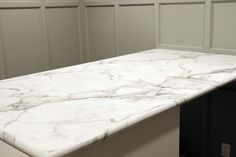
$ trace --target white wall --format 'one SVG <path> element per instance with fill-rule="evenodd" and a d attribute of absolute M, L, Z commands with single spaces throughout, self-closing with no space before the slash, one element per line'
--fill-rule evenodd
<path fill-rule="evenodd" d="M 115 37 L 112 38 L 116 44 L 113 47 L 114 51 L 113 53 L 118 55 L 150 49 L 155 47 L 166 48 L 201 51 L 208 52 L 218 52 L 230 54 L 236 54 L 236 20 L 234 20 L 236 16 L 236 0 L 103 0 L 105 1 L 97 0 L 92 1 L 88 0 L 84 0 L 84 5 L 88 13 L 92 9 L 88 9 L 91 5 L 94 10 L 99 7 L 109 7 L 114 15 L 113 17 L 114 25 L 110 24 L 113 29 Z M 88 44 L 87 45 L 88 52 L 92 57 L 96 52 L 96 50 L 91 50 L 90 40 L 87 40 Z M 105 48 L 106 45 L 101 45 L 100 49 Z M 91 26 L 96 30 L 96 25 Z M 90 20 L 90 16 L 85 19 Z M 103 19 L 100 17 L 95 20 Z"/>
<path fill-rule="evenodd" d="M 25 1 L 21 0 L 9 0 L 8 2 L 0 0 L 0 78 L 6 78 L 50 69 L 62 67 L 89 61 L 95 60 L 151 49 L 156 47 L 213 52 L 218 52 L 232 54 L 236 54 L 236 0 L 93 0 L 95 1 L 87 0 L 80 1 L 74 0 L 29 0 Z"/>
<path fill-rule="evenodd" d="M 0 0 L 0 78 L 7 78 L 56 68 L 77 64 L 81 63 L 82 59 L 82 51 L 80 29 L 79 2 L 71 1 L 66 2 L 62 1 L 46 0 L 41 1 L 37 0 L 14 0 L 4 1 Z"/>

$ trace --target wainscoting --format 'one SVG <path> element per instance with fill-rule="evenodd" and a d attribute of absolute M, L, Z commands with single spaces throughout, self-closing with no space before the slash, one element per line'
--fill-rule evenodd
<path fill-rule="evenodd" d="M 49 1 L 27 0 L 22 1 L 20 0 L 12 0 L 4 1 L 0 0 L 0 78 L 7 78 L 42 71 L 67 66 L 81 63 L 82 61 L 81 30 L 80 29 L 79 2 L 71 1 L 55 1 L 47 0 Z"/>
<path fill-rule="evenodd" d="M 72 0 L 14 0 L 4 1 L 0 0 L 0 79 L 12 77 L 81 63 L 145 50 L 155 48 L 167 48 L 221 53 L 236 54 L 236 20 L 234 20 L 236 13 L 236 0 L 102 0 L 84 0 L 80 1 Z"/>

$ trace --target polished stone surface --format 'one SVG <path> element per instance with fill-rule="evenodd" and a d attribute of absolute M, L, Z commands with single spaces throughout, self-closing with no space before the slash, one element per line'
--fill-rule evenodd
<path fill-rule="evenodd" d="M 59 157 L 79 149 L 104 138 L 125 128 L 154 115 L 199 96 L 236 79 L 236 56 L 207 53 L 192 52 L 158 49 L 147 51 L 119 57 L 94 62 L 21 77 L 0 81 L 0 139 L 25 152 L 33 156 L 40 157 Z"/>

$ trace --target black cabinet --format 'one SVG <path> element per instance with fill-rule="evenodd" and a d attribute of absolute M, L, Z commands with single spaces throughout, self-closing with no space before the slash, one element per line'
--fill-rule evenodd
<path fill-rule="evenodd" d="M 221 149 L 222 143 L 226 143 L 231 145 L 231 151 L 230 153 L 231 157 L 236 157 L 236 81 L 215 91 L 205 96 L 203 96 L 195 100 L 181 106 L 180 119 L 180 149 L 181 157 L 221 157 Z"/>
<path fill-rule="evenodd" d="M 208 99 L 207 95 L 197 99 L 181 106 L 180 117 L 180 151 L 181 157 L 208 157 L 207 154 L 206 150 L 207 138 L 207 111 L 208 106 L 207 105 Z"/>
<path fill-rule="evenodd" d="M 209 120 L 209 156 L 212 157 L 221 157 L 221 146 L 223 142 L 231 145 L 231 157 L 236 157 L 236 92 L 234 91 L 234 87 L 229 87 L 231 88 L 224 88 L 227 90 L 219 90 L 217 91 L 212 93 L 210 97 Z"/>

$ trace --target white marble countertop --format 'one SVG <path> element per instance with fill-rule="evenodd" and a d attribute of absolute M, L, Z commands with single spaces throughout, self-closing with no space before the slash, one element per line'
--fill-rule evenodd
<path fill-rule="evenodd" d="M 32 156 L 39 157 L 60 157 L 106 137 L 136 123 L 203 94 L 236 79 L 236 56 L 171 50 L 156 49 L 148 51 L 70 67 L 55 70 L 11 79 L 0 81 L 0 139 Z"/>

